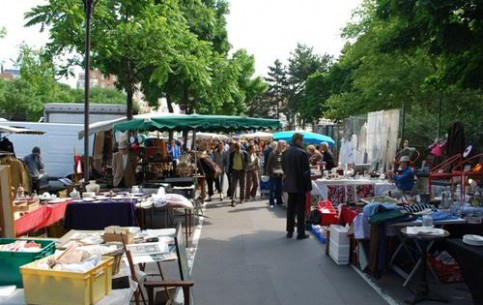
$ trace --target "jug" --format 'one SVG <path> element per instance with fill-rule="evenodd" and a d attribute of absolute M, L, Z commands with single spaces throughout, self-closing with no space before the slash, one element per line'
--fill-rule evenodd
<path fill-rule="evenodd" d="M 133 186 L 132 187 L 131 192 L 132 194 L 136 194 L 140 192 L 140 190 L 139 186 L 135 186 L 137 185 Z"/>

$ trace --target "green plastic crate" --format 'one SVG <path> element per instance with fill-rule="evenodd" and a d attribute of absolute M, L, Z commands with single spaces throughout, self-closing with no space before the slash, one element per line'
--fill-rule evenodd
<path fill-rule="evenodd" d="M 55 249 L 55 242 L 50 240 L 26 239 L 25 238 L 19 239 L 0 238 L 0 244 L 7 244 L 12 243 L 18 240 L 26 240 L 35 242 L 41 244 L 41 251 L 33 253 L 27 252 L 20 252 L 0 251 L 0 286 L 5 285 L 15 285 L 20 288 L 23 287 L 22 278 L 19 269 L 19 267 L 54 253 Z"/>

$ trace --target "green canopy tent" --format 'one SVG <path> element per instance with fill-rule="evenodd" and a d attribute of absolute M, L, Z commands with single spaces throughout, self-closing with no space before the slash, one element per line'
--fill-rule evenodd
<path fill-rule="evenodd" d="M 114 124 L 113 129 L 117 131 L 189 131 L 191 130 L 209 132 L 224 132 L 244 130 L 281 129 L 282 125 L 280 121 L 275 119 L 252 118 L 240 116 L 212 115 L 203 115 L 193 114 L 191 115 L 166 115 L 154 117 L 138 118 L 128 121 Z"/>

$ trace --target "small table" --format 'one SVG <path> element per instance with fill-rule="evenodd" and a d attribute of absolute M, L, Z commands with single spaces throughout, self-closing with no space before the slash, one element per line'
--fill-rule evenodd
<path fill-rule="evenodd" d="M 443 235 L 435 235 L 413 234 L 409 234 L 407 231 L 407 227 L 401 228 L 401 233 L 409 238 L 415 239 L 417 242 L 421 243 L 421 277 L 420 281 L 417 286 L 412 299 L 405 301 L 412 305 L 420 302 L 425 300 L 429 300 L 446 303 L 448 301 L 442 298 L 432 294 L 430 292 L 427 280 L 427 254 L 428 244 L 433 241 L 437 239 L 441 239 L 449 236 L 449 232 L 445 230 Z"/>

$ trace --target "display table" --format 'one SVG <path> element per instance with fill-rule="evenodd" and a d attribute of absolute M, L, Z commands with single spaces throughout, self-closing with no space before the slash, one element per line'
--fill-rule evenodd
<path fill-rule="evenodd" d="M 341 203 L 350 202 L 357 202 L 361 198 L 381 196 L 387 191 L 395 189 L 395 185 L 393 183 L 383 180 L 345 179 L 317 179 L 312 181 L 313 188 L 311 194 L 320 196 L 321 199 L 328 200 L 335 206 Z"/>
<path fill-rule="evenodd" d="M 483 247 L 473 246 L 465 244 L 461 239 L 455 239 L 451 238 L 444 241 L 444 247 L 458 263 L 462 272 L 464 280 L 468 287 L 471 293 L 474 305 L 483 305 Z"/>
<path fill-rule="evenodd" d="M 410 281 L 414 276 L 421 265 L 423 263 L 421 257 L 415 259 L 415 263 L 409 273 L 405 271 L 396 264 L 396 260 L 399 255 L 403 249 L 406 250 L 406 253 L 410 253 L 413 247 L 409 245 L 410 241 L 415 241 L 406 235 L 401 237 L 401 242 L 392 255 L 389 262 L 389 266 L 398 274 L 405 279 L 403 285 L 404 287 L 408 285 Z M 446 225 L 458 225 L 465 224 L 467 220 L 460 218 L 455 219 L 445 220 L 437 220 L 433 221 L 434 227 L 442 227 Z M 419 219 L 414 221 L 393 223 L 388 227 L 394 229 L 399 230 L 403 229 L 408 226 L 421 226 L 423 221 Z M 429 248 L 433 245 L 430 242 L 428 246 Z M 416 248 L 419 248 L 417 244 L 415 244 Z"/>
<path fill-rule="evenodd" d="M 123 201 L 104 201 L 99 203 L 80 201 L 74 201 L 68 204 L 65 213 L 65 218 L 64 225 L 66 230 L 76 229 L 79 230 L 102 230 L 106 227 L 113 225 L 124 226 L 136 226 L 135 201 L 131 200 L 125 200 Z"/>
<path fill-rule="evenodd" d="M 31 231 L 35 231 L 49 226 L 60 220 L 64 217 L 66 210 L 67 205 L 71 202 L 71 199 L 67 199 L 67 200 L 52 204 L 46 204 L 42 205 L 38 208 L 22 216 L 14 222 L 14 228 L 17 236 L 23 235 Z"/>

